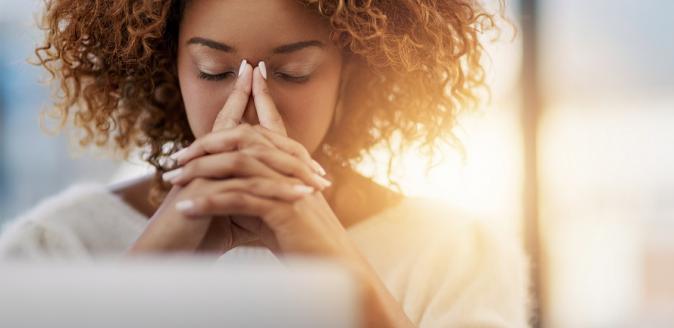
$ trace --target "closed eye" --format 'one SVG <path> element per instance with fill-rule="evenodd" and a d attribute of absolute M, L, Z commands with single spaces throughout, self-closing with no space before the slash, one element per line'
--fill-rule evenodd
<path fill-rule="evenodd" d="M 234 72 L 230 71 L 218 74 L 211 74 L 200 71 L 199 74 L 199 78 L 204 80 L 215 81 L 219 81 L 224 79 L 228 77 L 229 74 L 236 76 Z"/>
<path fill-rule="evenodd" d="M 234 72 L 230 71 L 222 73 L 216 74 L 212 74 L 201 71 L 199 73 L 199 78 L 204 80 L 213 81 L 219 81 L 223 80 L 227 78 L 231 75 L 236 76 Z M 297 83 L 303 83 L 309 80 L 309 75 L 301 76 L 297 76 L 284 73 L 280 72 L 276 72 L 275 75 L 280 78 L 287 81 Z"/>
<path fill-rule="evenodd" d="M 282 79 L 292 82 L 297 83 L 302 83 L 306 82 L 309 78 L 309 76 L 308 75 L 302 76 L 297 76 L 284 73 L 280 72 L 276 72 L 275 74 Z"/>

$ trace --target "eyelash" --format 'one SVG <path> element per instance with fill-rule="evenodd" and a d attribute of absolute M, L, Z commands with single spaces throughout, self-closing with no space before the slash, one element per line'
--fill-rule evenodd
<path fill-rule="evenodd" d="M 200 71 L 199 74 L 199 78 L 204 80 L 211 81 L 219 81 L 225 79 L 230 74 L 234 75 L 235 73 L 230 71 L 218 74 L 210 74 Z M 294 76 L 279 72 L 275 74 L 285 80 L 290 82 L 299 84 L 307 82 L 310 76 Z"/>
<path fill-rule="evenodd" d="M 213 81 L 218 81 L 222 80 L 226 78 L 229 73 L 233 74 L 235 73 L 230 71 L 218 74 L 210 74 L 200 71 L 199 74 L 199 78 L 204 80 Z"/>
<path fill-rule="evenodd" d="M 309 76 L 294 76 L 287 74 L 279 72 L 276 72 L 277 76 L 281 77 L 281 78 L 290 82 L 297 83 L 299 84 L 307 82 L 309 78 Z"/>

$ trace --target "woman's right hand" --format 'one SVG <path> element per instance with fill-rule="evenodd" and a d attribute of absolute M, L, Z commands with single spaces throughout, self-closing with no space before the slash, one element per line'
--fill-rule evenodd
<path fill-rule="evenodd" d="M 206 218 L 202 220 L 186 219 L 176 206 L 182 200 L 193 199 L 231 190 L 245 190 L 261 197 L 291 201 L 297 200 L 319 188 L 310 186 L 311 181 L 304 181 L 298 178 L 285 176 L 275 171 L 278 169 L 242 152 L 233 152 L 223 156 L 221 175 L 240 179 L 222 179 L 196 178 L 184 186 L 174 185 L 158 209 L 152 217 L 146 229 L 130 249 L 130 253 L 165 252 L 204 252 L 221 254 L 234 247 L 259 239 L 272 238 L 274 233 L 258 218 L 241 216 L 233 216 L 226 218 Z M 190 169 L 193 174 L 199 175 L 199 168 L 192 166 Z M 281 152 L 268 147 L 265 152 Z"/>
<path fill-rule="evenodd" d="M 248 191 L 251 185 L 255 185 L 259 196 L 292 200 L 300 198 L 316 189 L 324 189 L 307 172 L 321 171 L 306 153 L 300 154 L 289 145 L 280 144 L 247 124 L 239 124 L 250 96 L 252 79 L 252 66 L 244 62 L 234 88 L 227 101 L 215 121 L 212 132 L 195 141 L 198 145 L 207 145 L 209 140 L 217 141 L 218 153 L 232 151 L 228 157 L 231 165 L 226 165 L 228 172 L 222 172 L 223 176 L 236 177 L 251 177 L 246 180 Z M 173 185 L 141 235 L 128 250 L 127 254 L 181 252 L 204 252 L 221 254 L 237 246 L 256 240 L 261 236 L 274 236 L 259 218 L 245 217 L 237 217 L 196 220 L 187 220 L 175 205 L 183 199 L 193 199 L 198 196 L 204 196 L 223 188 L 237 188 L 223 179 L 196 179 L 185 186 Z M 282 173 L 288 167 L 283 167 L 285 163 L 272 161 L 249 154 L 274 152 L 282 151 L 301 158 L 306 165 L 296 176 L 290 177 Z M 264 152 L 251 152 L 247 154 L 236 150 L 254 147 L 266 148 Z M 274 180 L 274 186 L 268 185 L 270 180 Z M 264 179 L 254 178 L 260 176 L 272 179 Z"/>

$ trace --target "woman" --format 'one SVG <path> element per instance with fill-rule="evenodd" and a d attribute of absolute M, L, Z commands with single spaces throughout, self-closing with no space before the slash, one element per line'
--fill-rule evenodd
<path fill-rule="evenodd" d="M 451 130 L 458 107 L 474 105 L 477 87 L 483 84 L 477 28 L 488 27 L 492 19 L 476 3 L 466 0 L 439 1 L 201 0 L 196 1 L 48 0 L 44 18 L 47 39 L 36 51 L 40 63 L 59 79 L 63 97 L 54 107 L 63 124 L 69 116 L 88 133 L 80 143 L 106 144 L 112 136 L 117 148 L 127 152 L 135 146 L 147 146 L 146 160 L 157 168 L 156 173 L 112 188 L 94 184 L 77 185 L 52 198 L 17 220 L 5 231 L 0 246 L 6 256 L 92 256 L 106 251 L 127 254 L 182 252 L 230 253 L 241 246 L 272 250 L 274 255 L 297 254 L 324 257 L 344 264 L 363 285 L 367 327 L 445 327 L 449 326 L 512 327 L 527 326 L 526 260 L 520 249 L 475 221 L 432 201 L 403 196 L 359 174 L 352 167 L 375 146 L 401 135 L 401 149 L 389 148 L 391 157 L 416 141 L 431 153 L 438 140 L 452 139 Z"/>

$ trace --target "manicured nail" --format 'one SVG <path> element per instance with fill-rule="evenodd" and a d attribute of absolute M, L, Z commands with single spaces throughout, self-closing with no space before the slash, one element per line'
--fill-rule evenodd
<path fill-rule="evenodd" d="M 168 181 L 172 183 L 173 183 L 174 179 L 176 179 L 182 172 L 183 168 L 179 168 L 163 173 L 162 178 L 164 181 Z"/>
<path fill-rule="evenodd" d="M 312 163 L 314 168 L 320 175 L 325 176 L 327 173 L 323 167 L 316 161 L 312 159 Z"/>
<path fill-rule="evenodd" d="M 294 190 L 303 194 L 309 194 L 313 192 L 314 190 L 314 188 L 312 187 L 300 184 L 296 185 L 294 185 L 293 188 Z"/>
<path fill-rule="evenodd" d="M 262 76 L 266 81 L 267 79 L 267 73 L 266 66 L 264 61 L 260 61 L 260 63 L 258 64 L 260 72 Z"/>
<path fill-rule="evenodd" d="M 317 174 L 314 174 L 315 179 L 319 182 L 319 184 L 323 186 L 323 188 L 327 188 L 328 187 L 333 183 L 328 180 Z"/>
<path fill-rule="evenodd" d="M 241 76 L 243 73 L 246 67 L 247 63 L 248 62 L 244 59 L 243 59 L 240 66 L 238 73 L 238 76 Z"/>
<path fill-rule="evenodd" d="M 182 156 L 186 153 L 188 148 L 186 147 L 173 154 L 168 157 L 171 159 L 177 161 L 179 161 L 181 157 Z"/>
<path fill-rule="evenodd" d="M 175 204 L 175 208 L 181 212 L 186 213 L 188 213 L 194 209 L 194 201 L 190 200 L 184 200 L 180 201 Z"/>

